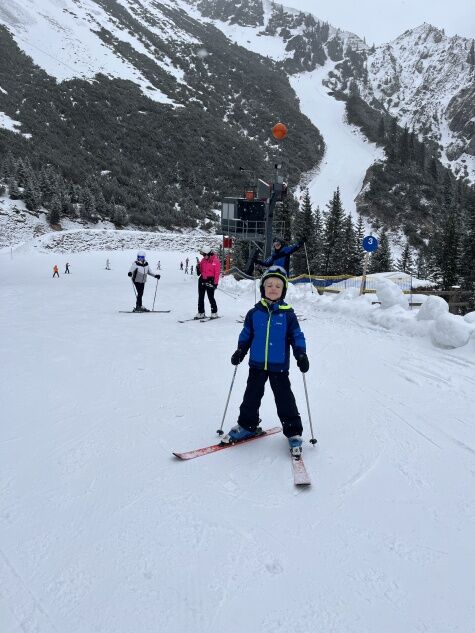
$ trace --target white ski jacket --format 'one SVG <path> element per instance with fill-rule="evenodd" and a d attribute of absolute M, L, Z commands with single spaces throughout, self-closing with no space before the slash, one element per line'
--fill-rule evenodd
<path fill-rule="evenodd" d="M 155 278 L 155 275 L 150 269 L 148 262 L 144 262 L 143 264 L 139 262 L 135 261 L 132 265 L 129 271 L 132 273 L 132 280 L 138 283 L 146 283 L 147 279 L 147 274 Z"/>

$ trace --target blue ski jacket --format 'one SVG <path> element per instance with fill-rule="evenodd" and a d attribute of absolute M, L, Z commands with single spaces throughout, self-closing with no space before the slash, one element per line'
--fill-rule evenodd
<path fill-rule="evenodd" d="M 303 244 L 302 242 L 298 242 L 298 243 L 291 245 L 283 247 L 277 250 L 274 249 L 272 253 L 269 257 L 264 260 L 256 260 L 257 264 L 268 267 L 273 266 L 280 266 L 286 270 L 287 276 L 289 275 L 290 263 L 290 255 L 299 249 Z"/>
<path fill-rule="evenodd" d="M 306 344 L 304 335 L 301 330 L 293 308 L 282 300 L 274 303 L 268 303 L 264 298 L 247 313 L 238 342 L 238 348 L 242 350 L 244 355 L 250 350 L 249 366 L 273 372 L 283 372 L 289 370 L 290 352 L 290 346 L 292 346 L 294 357 L 306 352 Z"/>

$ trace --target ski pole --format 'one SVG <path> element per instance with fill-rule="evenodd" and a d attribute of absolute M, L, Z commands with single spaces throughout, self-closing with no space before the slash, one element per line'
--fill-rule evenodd
<path fill-rule="evenodd" d="M 310 285 L 311 285 L 311 290 L 313 294 L 314 290 L 313 284 L 310 277 L 310 272 L 308 256 L 305 242 L 304 244 L 304 248 L 306 257 L 308 276 Z"/>
<path fill-rule="evenodd" d="M 131 280 L 133 287 L 136 298 L 137 296 L 137 291 L 133 280 Z"/>
<path fill-rule="evenodd" d="M 220 428 L 216 431 L 218 435 L 223 435 L 224 433 L 222 429 L 223 429 L 224 422 L 232 390 L 237 370 L 238 366 L 239 365 L 236 365 L 234 371 L 232 380 L 227 399 L 223 416 Z"/>
<path fill-rule="evenodd" d="M 158 278 L 156 281 L 156 286 L 154 298 L 152 309 L 152 313 L 154 310 L 155 301 L 158 287 Z"/>
<path fill-rule="evenodd" d="M 314 434 L 311 416 L 309 402 L 307 388 L 305 374 L 302 372 L 305 393 L 308 412 L 309 421 L 310 425 L 311 435 L 310 443 L 314 445 L 317 443 L 317 439 L 315 439 Z"/>

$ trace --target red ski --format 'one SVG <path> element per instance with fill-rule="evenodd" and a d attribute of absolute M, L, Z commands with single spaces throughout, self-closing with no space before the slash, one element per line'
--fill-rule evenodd
<path fill-rule="evenodd" d="M 226 449 L 243 444 L 280 432 L 283 429 L 280 427 L 274 427 L 264 431 L 260 434 L 241 441 L 229 444 L 217 444 L 202 448 L 187 452 L 178 453 L 174 451 L 173 455 L 182 460 L 187 460 L 191 459 Z"/>
<path fill-rule="evenodd" d="M 294 477 L 294 484 L 297 486 L 306 486 L 311 485 L 311 480 L 306 469 L 304 462 L 301 456 L 296 458 L 291 455 L 293 475 Z"/>

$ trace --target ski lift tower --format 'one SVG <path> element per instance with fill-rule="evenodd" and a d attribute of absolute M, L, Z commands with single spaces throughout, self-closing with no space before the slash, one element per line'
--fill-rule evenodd
<path fill-rule="evenodd" d="M 254 243 L 254 248 L 250 254 L 246 270 L 252 270 L 255 253 L 260 250 L 266 259 L 271 254 L 273 234 L 277 233 L 282 235 L 285 231 L 285 223 L 281 221 L 277 223 L 274 220 L 274 212 L 277 203 L 282 201 L 287 193 L 287 186 L 281 174 L 281 163 L 274 163 L 275 175 L 272 183 L 268 183 L 261 179 L 257 179 L 257 184 L 246 189 L 244 198 L 230 197 L 225 198 L 222 203 L 221 224 L 223 234 L 234 239 Z M 273 127 L 273 134 L 276 139 L 286 138 L 287 128 L 280 123 Z M 241 171 L 247 171 L 241 167 Z"/>

